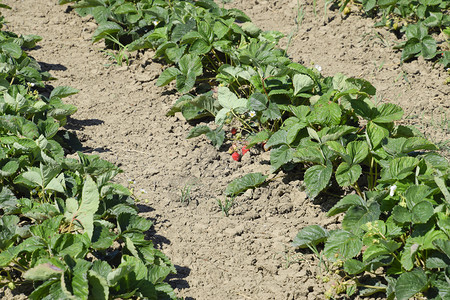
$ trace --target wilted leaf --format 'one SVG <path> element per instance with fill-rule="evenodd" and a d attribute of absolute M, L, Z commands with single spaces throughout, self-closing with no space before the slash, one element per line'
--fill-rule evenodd
<path fill-rule="evenodd" d="M 50 263 L 44 263 L 36 266 L 26 271 L 23 275 L 23 276 L 26 280 L 39 281 L 45 281 L 53 277 L 57 277 L 62 275 L 61 274 L 65 271 Z"/>

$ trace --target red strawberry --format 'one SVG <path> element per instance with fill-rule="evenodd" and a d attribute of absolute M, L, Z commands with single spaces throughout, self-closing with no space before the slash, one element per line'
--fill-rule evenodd
<path fill-rule="evenodd" d="M 231 133 L 232 135 L 236 135 L 237 131 L 238 130 L 234 127 L 231 128 Z"/>
<path fill-rule="evenodd" d="M 233 160 L 238 161 L 240 160 L 240 154 L 238 152 L 234 152 L 232 155 Z"/>
<path fill-rule="evenodd" d="M 242 150 L 242 155 L 244 155 L 250 150 L 245 146 L 243 146 L 241 152 Z"/>

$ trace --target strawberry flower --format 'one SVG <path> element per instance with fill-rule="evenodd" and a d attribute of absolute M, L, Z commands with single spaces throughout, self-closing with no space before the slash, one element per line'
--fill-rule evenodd
<path fill-rule="evenodd" d="M 397 187 L 394 183 L 394 185 L 390 187 L 390 194 L 388 194 L 392 197 L 393 195 L 394 197 L 395 191 L 397 188 Z"/>

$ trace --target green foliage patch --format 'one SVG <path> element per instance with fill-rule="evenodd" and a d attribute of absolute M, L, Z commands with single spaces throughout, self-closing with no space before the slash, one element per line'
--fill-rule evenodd
<path fill-rule="evenodd" d="M 213 117 L 216 126 L 198 125 L 189 132 L 188 139 L 205 134 L 219 150 L 226 138 L 224 127 L 230 124 L 241 124 L 240 131 L 247 140 L 248 148 L 263 143 L 265 149 L 270 149 L 270 162 L 273 172 L 283 169 L 302 171 L 308 198 L 320 197 L 335 185 L 347 191 L 327 214 L 332 216 L 343 213 L 342 229 L 329 231 L 317 225 L 302 228 L 294 240 L 293 246 L 313 249 L 319 255 L 318 246 L 324 244 L 321 255 L 338 268 L 343 280 L 333 293 L 359 294 L 365 296 L 382 291 L 388 299 L 407 299 L 417 294 L 425 295 L 429 299 L 445 299 L 449 297 L 448 280 L 450 273 L 449 190 L 450 166 L 447 160 L 434 151 L 439 149 L 413 128 L 396 124 L 404 116 L 401 107 L 391 103 L 375 103 L 376 88 L 365 79 L 349 78 L 341 74 L 325 77 L 315 68 L 308 68 L 292 61 L 277 45 L 283 34 L 273 31 L 261 31 L 241 10 L 221 8 L 211 0 L 191 1 L 93 1 L 60 1 L 60 3 L 74 2 L 79 14 L 92 14 L 99 24 L 93 38 L 94 42 L 104 38 L 107 42 L 128 40 L 127 50 L 154 49 L 157 56 L 170 64 L 159 77 L 156 85 L 163 86 L 175 81 L 175 88 L 181 95 L 168 114 L 182 113 L 187 121 Z M 362 1 L 363 8 L 369 13 L 382 12 L 384 21 L 399 18 L 412 24 L 404 28 L 407 42 L 399 47 L 403 48 L 402 61 L 420 55 L 431 60 L 442 54 L 441 62 L 448 67 L 448 52 L 439 48 L 429 33 L 448 26 L 448 1 Z M 224 192 L 231 200 L 219 203 L 227 216 L 234 197 L 247 189 L 262 185 L 267 178 L 256 172 L 234 180 Z M 373 275 L 376 282 L 370 285 L 359 281 L 367 274 Z M 5 166 L 5 172 L 15 167 Z"/>
<path fill-rule="evenodd" d="M 443 0 L 361 0 L 354 1 L 346 0 L 337 0 L 335 2 L 345 14 L 350 11 L 351 4 L 358 5 L 367 16 L 378 19 L 375 25 L 379 27 L 385 26 L 390 29 L 397 32 L 406 37 L 406 41 L 400 43 L 393 48 L 402 49 L 401 61 L 406 61 L 421 56 L 427 60 L 437 60 L 447 68 L 450 66 L 449 35 L 447 35 L 447 40 L 440 45 L 431 35 L 444 32 L 450 28 L 450 17 L 449 13 L 450 5 L 449 1 Z"/>
<path fill-rule="evenodd" d="M 172 289 L 164 280 L 169 273 L 175 273 L 175 268 L 164 254 L 155 248 L 145 235 L 153 223 L 140 216 L 129 189 L 110 181 L 122 171 L 107 161 L 78 152 L 78 159 L 66 157 L 71 139 L 60 129 L 76 110 L 75 106 L 63 103 L 62 99 L 79 92 L 71 87 L 55 87 L 48 97 L 40 93 L 45 86 L 44 81 L 51 79 L 49 74 L 41 71 L 36 61 L 27 55 L 23 48 L 33 48 L 40 37 L 34 36 L 18 36 L 11 32 L 0 31 L 0 243 L 0 286 L 29 292 L 28 299 L 113 299 L 118 298 L 177 299 Z"/>

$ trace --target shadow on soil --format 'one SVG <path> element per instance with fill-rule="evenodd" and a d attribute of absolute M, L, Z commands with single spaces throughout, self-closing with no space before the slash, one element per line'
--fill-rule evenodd
<path fill-rule="evenodd" d="M 180 266 L 175 264 L 176 274 L 172 274 L 168 275 L 166 279 L 171 286 L 180 290 L 190 288 L 189 284 L 185 279 L 190 275 L 191 271 L 192 270 L 187 267 Z M 187 300 L 194 300 L 194 298 L 190 297 L 188 297 L 183 299 Z"/>
<path fill-rule="evenodd" d="M 87 119 L 81 120 L 75 119 L 71 117 L 68 117 L 67 120 L 68 121 L 65 127 L 68 129 L 74 130 L 78 130 L 78 131 L 82 130 L 86 127 L 91 126 L 97 126 L 105 123 L 103 122 L 105 121 L 98 119 Z"/>
<path fill-rule="evenodd" d="M 185 289 L 190 288 L 190 286 L 186 279 L 191 273 L 191 269 L 184 266 L 174 265 L 176 270 L 176 274 L 169 274 L 165 281 L 171 285 L 175 289 Z M 146 233 L 146 238 L 152 241 L 156 249 L 162 249 L 164 245 L 170 245 L 171 241 L 165 237 L 157 234 L 153 225 Z M 145 212 L 154 211 L 154 209 L 148 206 L 138 204 L 139 212 Z M 160 215 L 155 218 L 147 218 L 154 223 L 164 223 L 169 221 L 160 219 Z M 184 300 L 195 300 L 195 298 L 189 297 L 185 297 Z"/>
<path fill-rule="evenodd" d="M 66 71 L 67 69 L 68 68 L 63 65 L 59 64 L 53 64 L 41 62 L 38 62 L 43 72 L 44 71 Z"/>

